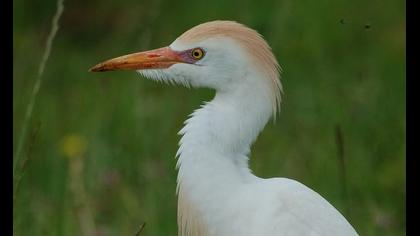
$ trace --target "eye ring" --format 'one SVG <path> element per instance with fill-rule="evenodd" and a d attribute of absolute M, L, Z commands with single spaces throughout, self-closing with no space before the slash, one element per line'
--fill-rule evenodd
<path fill-rule="evenodd" d="M 203 58 L 205 54 L 204 50 L 200 48 L 196 48 L 191 51 L 191 55 L 195 60 L 199 60 Z"/>

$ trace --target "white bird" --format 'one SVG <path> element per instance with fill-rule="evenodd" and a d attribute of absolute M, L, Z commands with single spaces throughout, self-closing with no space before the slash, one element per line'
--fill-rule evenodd
<path fill-rule="evenodd" d="M 183 236 L 300 236 L 338 236 L 359 235 L 338 210 L 317 193 L 299 182 L 286 178 L 274 178 L 264 179 L 256 176 L 250 171 L 248 162 L 250 147 L 271 117 L 275 116 L 280 100 L 281 86 L 279 72 L 280 68 L 269 46 L 259 33 L 241 24 L 230 21 L 213 21 L 198 25 L 185 32 L 167 47 L 131 54 L 106 61 L 95 66 L 90 71 L 136 70 L 145 77 L 155 80 L 169 82 L 187 86 L 213 88 L 216 92 L 215 97 L 193 112 L 179 133 L 182 136 L 179 149 L 176 155 L 178 172 L 177 184 L 178 204 L 178 235 Z"/>

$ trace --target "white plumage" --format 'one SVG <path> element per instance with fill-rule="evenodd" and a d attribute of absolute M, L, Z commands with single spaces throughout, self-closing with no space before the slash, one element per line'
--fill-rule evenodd
<path fill-rule="evenodd" d="M 358 234 L 339 212 L 316 192 L 296 181 L 286 178 L 276 178 L 264 179 L 253 175 L 248 166 L 248 158 L 250 147 L 271 117 L 276 114 L 276 109 L 279 104 L 281 87 L 278 70 L 279 66 L 268 45 L 257 32 L 240 24 L 229 21 L 213 21 L 196 26 L 182 35 L 168 47 L 129 55 L 109 60 L 94 67 L 91 71 L 101 71 L 125 69 L 136 70 L 147 78 L 196 87 L 208 87 L 216 90 L 215 97 L 193 113 L 179 133 L 182 137 L 177 155 L 178 159 L 178 224 L 180 236 L 316 236 L 353 236 Z"/>

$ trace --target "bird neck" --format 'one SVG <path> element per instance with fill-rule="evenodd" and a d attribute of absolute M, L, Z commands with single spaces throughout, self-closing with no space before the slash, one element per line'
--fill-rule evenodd
<path fill-rule="evenodd" d="M 180 147 L 177 154 L 178 158 L 177 166 L 179 170 L 178 175 L 178 218 L 181 230 L 183 224 L 192 220 L 198 215 L 211 211 L 212 202 L 220 204 L 231 191 L 245 183 L 255 179 L 248 167 L 248 155 L 250 151 L 250 147 L 269 119 L 272 113 L 272 103 L 269 95 L 269 91 L 265 86 L 250 85 L 239 85 L 233 90 L 217 91 L 214 99 L 192 113 L 179 134 L 183 135 L 180 141 Z"/>
<path fill-rule="evenodd" d="M 224 165 L 230 163 L 237 169 L 243 167 L 248 167 L 248 160 L 247 156 L 250 151 L 250 147 L 266 124 L 272 115 L 272 103 L 267 86 L 249 83 L 250 84 L 239 85 L 231 90 L 217 91 L 213 100 L 204 104 L 200 109 L 195 110 L 185 122 L 185 125 L 179 133 L 182 137 L 180 141 L 180 147 L 177 154 L 178 158 L 178 166 L 186 165 L 193 162 L 197 169 L 197 162 L 205 164 L 207 169 L 221 168 L 218 166 L 210 166 L 211 162 L 217 162 L 222 161 Z"/>

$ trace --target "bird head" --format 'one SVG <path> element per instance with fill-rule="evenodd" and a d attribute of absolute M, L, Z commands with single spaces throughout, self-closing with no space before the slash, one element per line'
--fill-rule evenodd
<path fill-rule="evenodd" d="M 97 72 L 120 70 L 135 70 L 147 78 L 160 81 L 181 84 L 186 86 L 214 88 L 218 91 L 234 91 L 237 87 L 262 85 L 267 87 L 275 107 L 277 107 L 280 97 L 281 85 L 279 79 L 279 66 L 269 46 L 258 32 L 241 24 L 231 21 L 211 21 L 194 27 L 184 33 L 168 46 L 152 50 L 135 53 L 111 59 L 94 66 L 90 71 Z"/>

